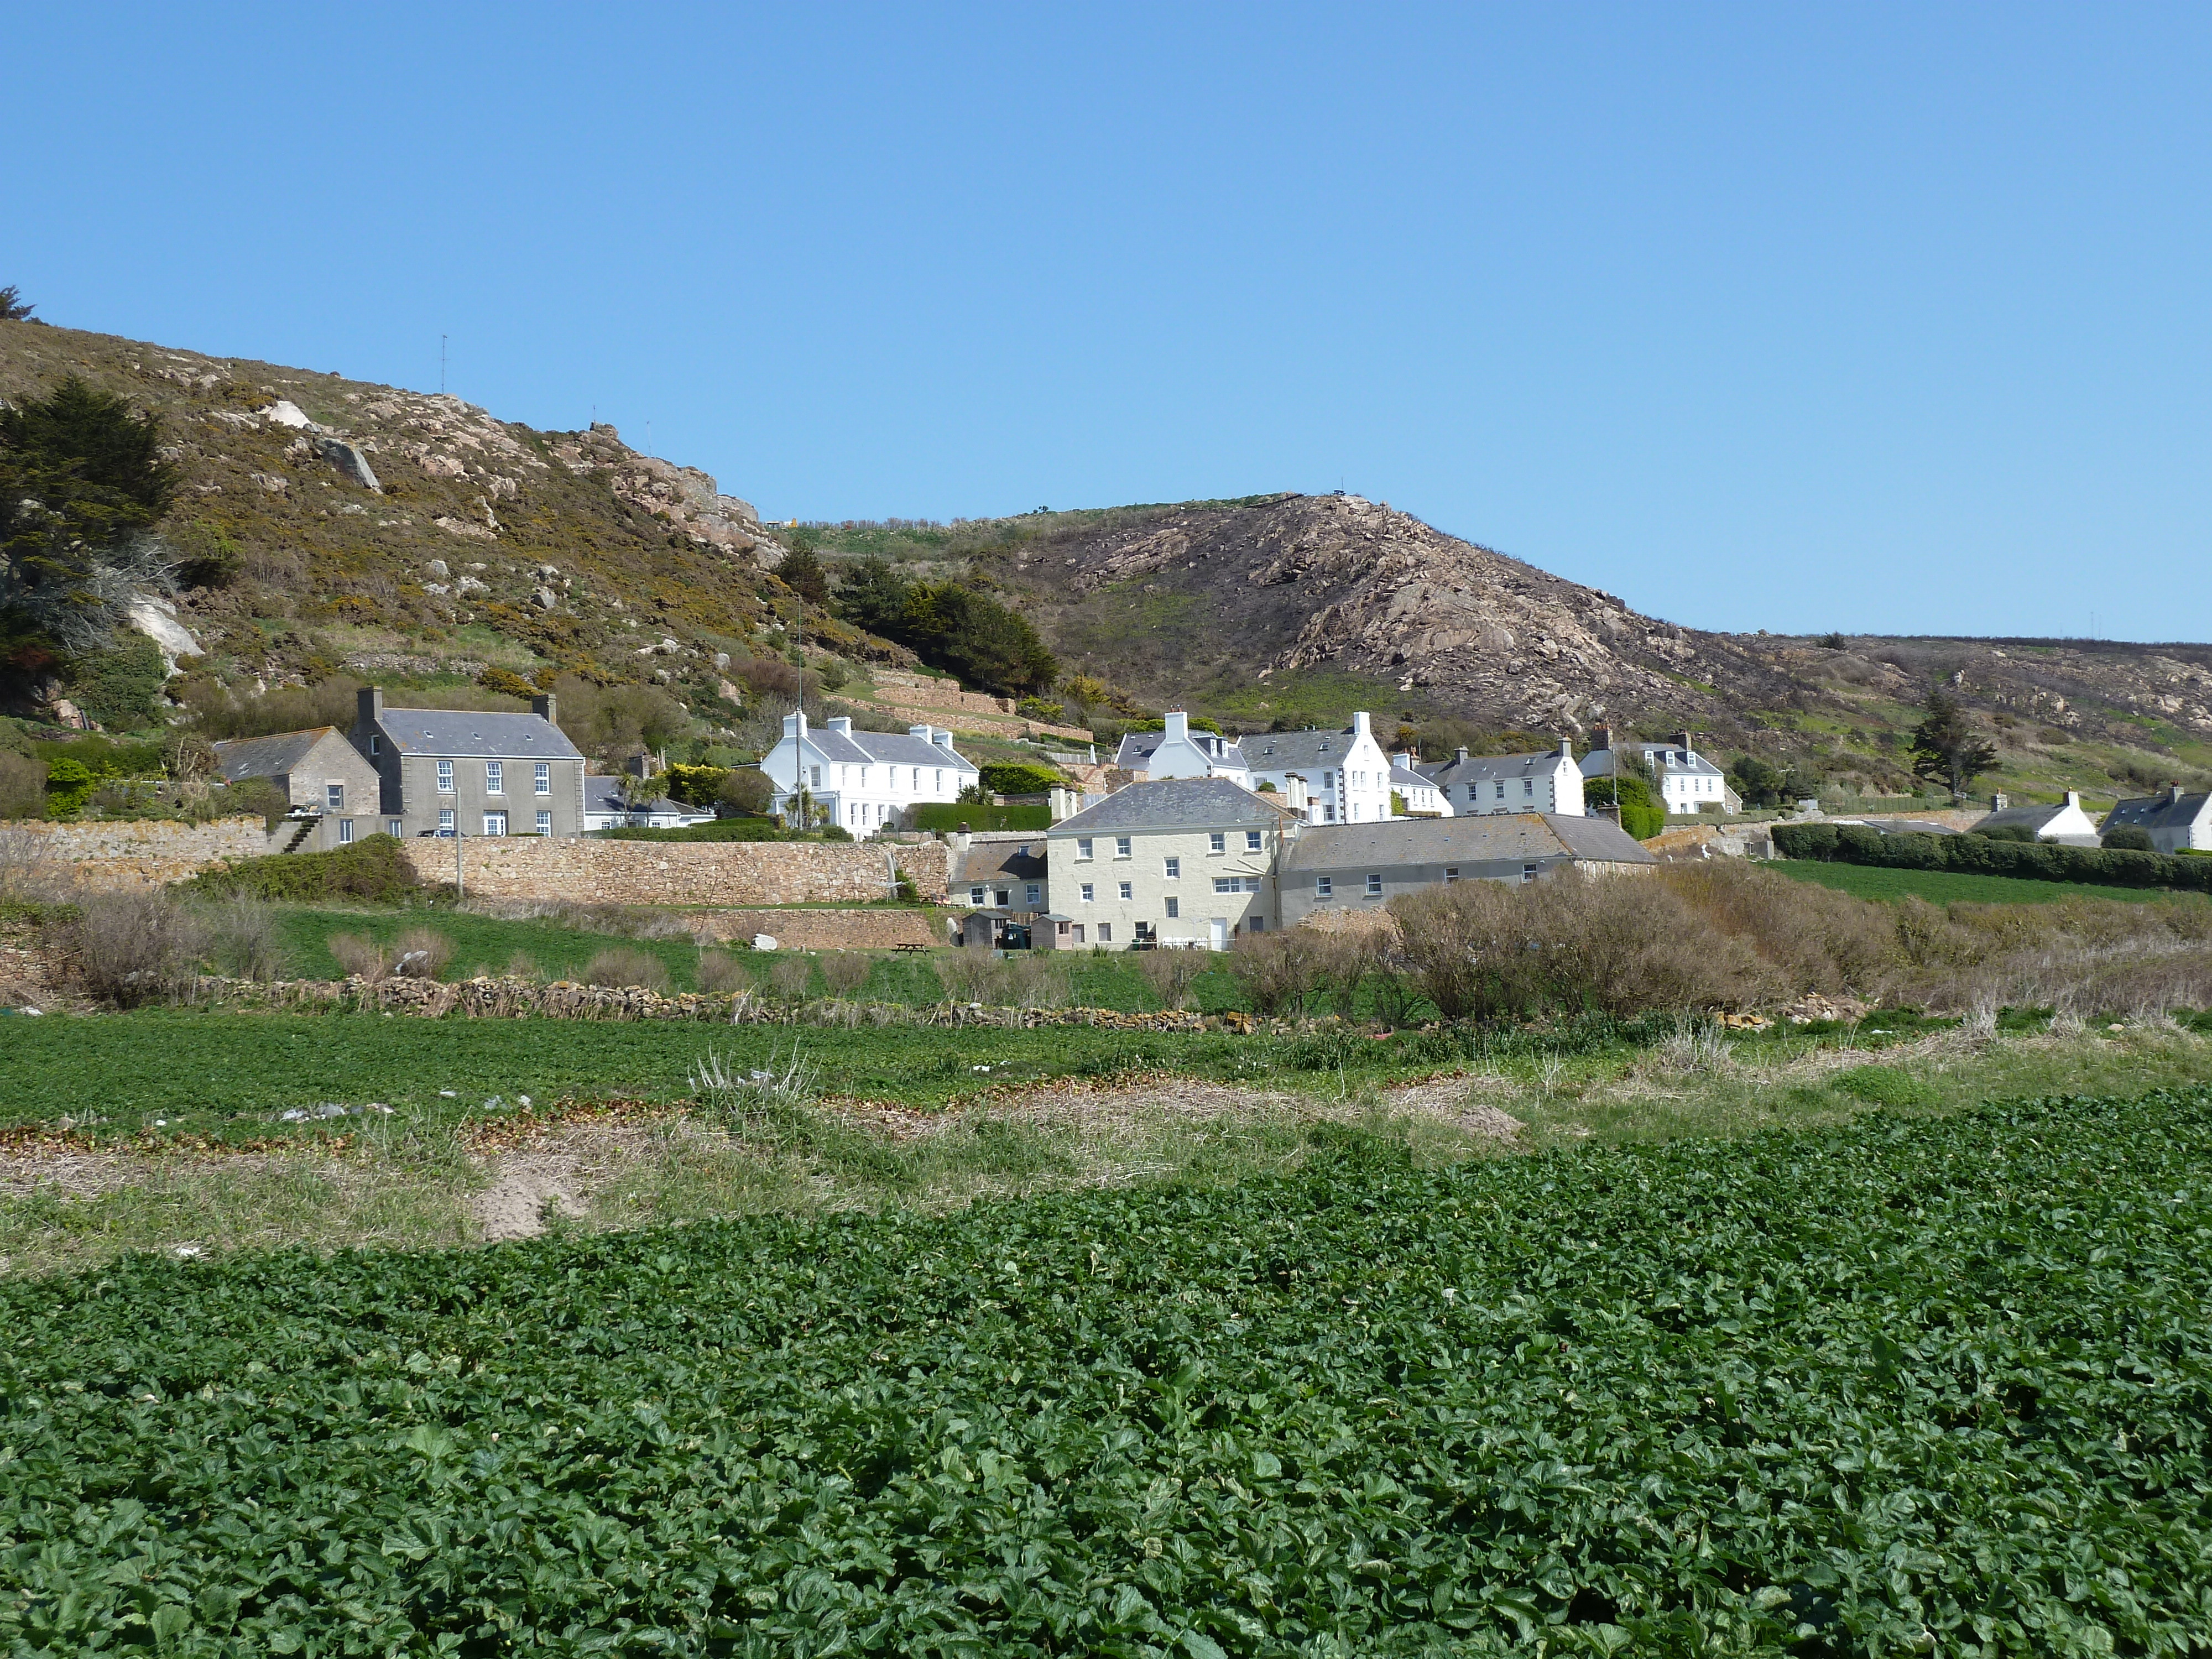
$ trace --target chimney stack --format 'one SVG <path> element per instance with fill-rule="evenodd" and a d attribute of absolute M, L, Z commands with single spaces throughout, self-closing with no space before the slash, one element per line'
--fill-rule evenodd
<path fill-rule="evenodd" d="M 548 692 L 535 696 L 532 699 L 532 712 L 550 724 L 557 726 L 557 699 L 554 694 Z"/>
<path fill-rule="evenodd" d="M 2002 812 L 2008 808 L 2008 797 L 2002 792 L 1991 794 L 1990 802 L 1990 811 L 1995 812 Z"/>
<path fill-rule="evenodd" d="M 2068 808 L 2079 810 L 2081 805 L 2081 794 L 2079 791 L 2069 790 L 2065 793 L 2065 804 Z"/>
<path fill-rule="evenodd" d="M 1366 711 L 1357 711 L 1354 715 L 1353 728 L 1354 742 L 1370 735 L 1370 714 Z"/>
<path fill-rule="evenodd" d="M 1164 718 L 1163 744 L 1188 741 L 1188 712 L 1177 710 L 1166 712 Z"/>
<path fill-rule="evenodd" d="M 1593 746 L 1594 750 L 1609 750 L 1612 747 L 1613 729 L 1608 726 L 1598 726 L 1595 730 Z"/>
<path fill-rule="evenodd" d="M 1559 743 L 1559 752 L 1561 758 L 1572 760 L 1572 744 L 1571 737 L 1562 736 Z"/>
<path fill-rule="evenodd" d="M 1677 734 L 1679 747 L 1686 754 L 1695 751 L 1692 739 L 1694 734 L 1686 730 Z"/>
<path fill-rule="evenodd" d="M 1466 745 L 1459 745 L 1455 751 L 1455 764 L 1464 764 L 1469 757 L 1469 750 Z"/>
<path fill-rule="evenodd" d="M 361 688 L 357 693 L 358 726 L 365 732 L 373 731 L 378 725 L 384 709 L 384 695 L 380 686 Z"/>

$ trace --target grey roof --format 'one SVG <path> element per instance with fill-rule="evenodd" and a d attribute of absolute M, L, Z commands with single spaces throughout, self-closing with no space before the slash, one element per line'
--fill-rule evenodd
<path fill-rule="evenodd" d="M 983 884 L 999 880 L 1027 882 L 1045 880 L 1047 871 L 1045 836 L 1041 831 L 1025 838 L 975 839 L 966 849 L 954 854 L 954 871 L 948 882 L 952 885 Z"/>
<path fill-rule="evenodd" d="M 1394 762 L 1390 769 L 1389 781 L 1394 787 L 1401 788 L 1433 787 L 1436 781 Z"/>
<path fill-rule="evenodd" d="M 648 804 L 632 806 L 625 804 L 621 794 L 623 781 L 623 778 L 586 774 L 584 780 L 584 811 L 589 813 L 672 813 L 687 814 L 696 811 L 665 797 L 657 798 Z"/>
<path fill-rule="evenodd" d="M 529 762 L 544 759 L 582 759 L 581 754 L 559 728 L 537 714 L 398 708 L 388 706 L 382 710 L 379 729 L 398 752 L 445 757 L 520 758 Z"/>
<path fill-rule="evenodd" d="M 1342 729 L 1274 732 L 1249 736 L 1242 742 L 1249 768 L 1256 772 L 1301 772 L 1338 766 L 1354 739 L 1356 729 L 1349 726 Z"/>
<path fill-rule="evenodd" d="M 1973 827 L 1978 830 L 2000 827 L 2018 826 L 2038 831 L 2068 810 L 2065 804 L 2047 804 L 2035 803 L 1993 811 L 1978 821 Z"/>
<path fill-rule="evenodd" d="M 1096 805 L 1050 827 L 1049 836 L 1140 830 L 1204 829 L 1237 825 L 1281 824 L 1287 812 L 1227 778 L 1212 777 L 1153 781 L 1129 785 Z"/>
<path fill-rule="evenodd" d="M 325 726 L 245 739 L 226 740 L 211 744 L 227 781 L 289 775 L 323 738 L 338 736 L 335 727 Z"/>
<path fill-rule="evenodd" d="M 905 765 L 951 766 L 976 772 L 975 764 L 951 749 L 903 732 L 894 733 L 855 731 L 848 733 L 809 725 L 806 738 L 829 762 L 855 764 L 885 763 Z"/>
<path fill-rule="evenodd" d="M 2132 825 L 2149 829 L 2182 827 L 2196 823 L 2206 812 L 2208 802 L 2212 802 L 2212 793 L 2179 793 L 2163 792 L 2158 795 L 2124 799 L 2117 803 L 2100 827 L 2107 830 L 2117 825 Z"/>
<path fill-rule="evenodd" d="M 1903 834 L 1955 835 L 1960 832 L 1948 825 L 1935 821 L 1905 818 L 1867 818 L 1856 820 L 1836 820 L 1840 823 L 1856 823 L 1885 836 Z"/>
<path fill-rule="evenodd" d="M 1308 829 L 1285 854 L 1281 866 L 1285 872 L 1380 869 L 1412 866 L 1571 858 L 1589 861 L 1638 864 L 1656 864 L 1656 857 L 1609 819 L 1554 814 L 1519 813 L 1453 818 L 1403 819 Z"/>
<path fill-rule="evenodd" d="M 1610 750 L 1592 750 L 1584 758 L 1583 768 L 1586 775 L 1613 775 L 1615 755 L 1626 752 L 1645 766 L 1662 766 L 1667 771 L 1692 775 L 1724 776 L 1723 769 L 1694 750 L 1686 750 L 1674 743 L 1643 742 L 1615 745 Z"/>
<path fill-rule="evenodd" d="M 1125 732 L 1112 764 L 1125 770 L 1147 770 L 1150 757 L 1165 740 L 1164 732 Z M 1192 742 L 1208 752 L 1210 760 L 1224 767 L 1248 770 L 1249 764 L 1239 744 L 1211 732 L 1195 730 L 1188 733 Z M 1220 744 L 1219 753 L 1212 752 L 1212 744 Z"/>
<path fill-rule="evenodd" d="M 1536 775 L 1551 770 L 1564 759 L 1569 766 L 1575 765 L 1571 757 L 1564 757 L 1555 749 L 1531 753 L 1488 756 L 1455 756 L 1453 760 L 1421 769 L 1430 781 L 1442 787 Z"/>

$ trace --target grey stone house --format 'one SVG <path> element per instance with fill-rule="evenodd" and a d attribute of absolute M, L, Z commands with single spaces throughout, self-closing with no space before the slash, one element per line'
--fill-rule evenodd
<path fill-rule="evenodd" d="M 266 778 L 287 798 L 298 826 L 289 839 L 274 840 L 271 845 L 289 851 L 325 850 L 380 832 L 399 833 L 382 815 L 380 781 L 376 771 L 336 727 L 325 726 L 251 738 L 222 741 L 212 745 L 227 784 L 251 778 Z"/>
<path fill-rule="evenodd" d="M 1463 881 L 1534 882 L 1565 869 L 1583 875 L 1646 872 L 1657 862 L 1653 854 L 1610 820 L 1571 814 L 1497 814 L 1310 828 L 1284 851 L 1277 877 L 1283 927 L 1293 927 L 1316 910 L 1380 908 L 1398 894 Z"/>
<path fill-rule="evenodd" d="M 359 711 L 350 743 L 379 774 L 381 817 L 392 833 L 406 836 L 459 833 L 465 836 L 525 835 L 575 836 L 584 829 L 586 759 L 556 725 L 556 700 L 550 694 L 535 697 L 531 714 L 386 708 L 380 687 L 359 692 Z"/>

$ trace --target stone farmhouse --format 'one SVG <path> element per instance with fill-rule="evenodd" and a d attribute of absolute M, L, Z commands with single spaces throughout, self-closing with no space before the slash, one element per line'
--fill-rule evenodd
<path fill-rule="evenodd" d="M 1429 887 L 1477 879 L 1529 884 L 1566 867 L 1585 876 L 1646 872 L 1657 862 L 1653 854 L 1608 819 L 1568 814 L 1517 813 L 1309 829 L 1286 848 L 1278 874 L 1281 926 L 1293 927 L 1317 910 L 1381 908 L 1393 896 Z"/>
<path fill-rule="evenodd" d="M 1272 931 L 1281 925 L 1273 874 L 1285 846 L 1302 826 L 1290 811 L 1224 777 L 1152 780 L 1129 786 L 1044 832 L 1051 932 L 1033 933 L 1033 944 L 1064 948 L 1181 945 L 1224 949 L 1239 934 Z"/>
<path fill-rule="evenodd" d="M 531 714 L 387 708 L 380 687 L 362 689 L 351 744 L 379 775 L 379 817 L 386 831 L 402 837 L 428 835 L 499 837 L 512 835 L 573 836 L 583 830 L 585 758 L 556 725 L 556 701 L 550 693 L 533 698 Z"/>
<path fill-rule="evenodd" d="M 2100 843 L 2098 827 L 2081 807 L 2080 792 L 2067 791 L 2063 804 L 2033 803 L 2013 807 L 2002 793 L 1993 796 L 1990 812 L 1973 825 L 1976 830 L 2015 827 L 2029 830 L 2038 841 L 2081 847 L 2095 847 Z"/>
<path fill-rule="evenodd" d="M 1594 747 L 1583 757 L 1580 769 L 1584 779 L 1613 778 L 1617 770 L 1642 773 L 1650 780 L 1655 796 L 1670 814 L 1691 815 L 1704 811 L 1741 812 L 1742 801 L 1729 786 L 1723 770 L 1696 751 L 1690 733 L 1686 732 L 1666 742 L 1639 741 L 1615 746 L 1609 727 L 1596 728 Z"/>
<path fill-rule="evenodd" d="M 284 794 L 299 824 L 289 840 L 273 842 L 287 850 L 326 850 L 392 828 L 382 817 L 380 775 L 336 727 L 326 726 L 212 744 L 226 783 L 257 777 L 268 779 Z"/>
<path fill-rule="evenodd" d="M 1451 760 L 1419 769 L 1435 786 L 1455 817 L 1492 813 L 1547 813 L 1580 817 L 1584 814 L 1583 774 L 1573 757 L 1571 740 L 1562 738 L 1556 750 L 1525 754 L 1471 757 L 1467 748 L 1460 747 Z"/>
<path fill-rule="evenodd" d="M 849 717 L 831 718 L 817 730 L 801 710 L 784 716 L 782 736 L 759 763 L 774 788 L 769 810 L 780 814 L 794 812 L 803 796 L 817 819 L 839 825 L 858 836 L 899 825 L 906 811 L 915 805 L 955 802 L 963 788 L 978 782 L 979 769 L 953 749 L 951 732 L 925 725 L 910 726 L 904 734 L 854 731 Z"/>
<path fill-rule="evenodd" d="M 2212 848 L 2212 793 L 2183 793 L 2178 783 L 2172 783 L 2160 794 L 2120 800 L 2106 817 L 2101 828 L 2106 832 L 2123 825 L 2139 827 L 2148 830 L 2155 851 L 2170 854 Z"/>

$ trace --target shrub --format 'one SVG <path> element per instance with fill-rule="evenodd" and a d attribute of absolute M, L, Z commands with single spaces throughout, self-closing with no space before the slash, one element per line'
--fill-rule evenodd
<path fill-rule="evenodd" d="M 765 775 L 754 767 L 725 769 L 712 801 L 717 811 L 727 814 L 759 815 L 768 811 L 775 788 Z"/>
<path fill-rule="evenodd" d="M 1865 1065 L 1838 1073 L 1830 1079 L 1831 1085 L 1840 1091 L 1875 1104 L 1890 1107 L 1907 1107 L 1933 1103 L 1939 1097 L 1926 1083 L 1899 1068 L 1881 1065 Z"/>
<path fill-rule="evenodd" d="M 512 670 L 491 665 L 483 669 L 477 678 L 477 684 L 482 689 L 501 696 L 517 698 L 526 702 L 538 694 L 538 687 Z"/>
<path fill-rule="evenodd" d="M 1267 1015 L 1300 1015 L 1319 977 L 1325 948 L 1322 936 L 1304 928 L 1243 936 L 1237 939 L 1228 956 L 1228 967 L 1253 1012 Z"/>
<path fill-rule="evenodd" d="M 824 982 L 833 997 L 848 998 L 865 986 L 872 973 L 873 962 L 863 953 L 850 951 L 834 951 L 821 957 L 819 965 Z"/>
<path fill-rule="evenodd" d="M 2003 824 L 1995 826 L 1978 827 L 1967 832 L 1990 840 L 2020 843 L 2033 843 L 2039 839 L 2033 831 L 2024 824 Z"/>
<path fill-rule="evenodd" d="M 757 983 L 747 965 L 736 953 L 726 951 L 703 951 L 699 959 L 696 976 L 698 988 L 704 992 L 720 994 L 752 990 Z"/>
<path fill-rule="evenodd" d="M 1777 849 L 1787 857 L 1895 868 L 1958 871 L 2063 882 L 2212 891 L 2212 861 L 2189 860 L 2153 852 L 2118 848 L 2108 843 L 2092 849 L 2039 842 L 2014 842 L 1978 835 L 1884 834 L 1858 825 L 1777 825 L 1773 832 Z"/>
<path fill-rule="evenodd" d="M 1667 815 L 1664 805 L 1652 799 L 1648 781 L 1636 773 L 1626 773 L 1615 778 L 1595 778 L 1585 783 L 1585 804 L 1593 806 L 1619 806 L 1622 830 L 1638 841 L 1650 838 L 1665 830 Z"/>
<path fill-rule="evenodd" d="M 154 725 L 159 718 L 158 702 L 167 675 L 159 647 L 149 639 L 135 634 L 119 637 L 114 647 L 78 659 L 71 666 L 70 677 L 71 694 L 91 717 L 112 730 L 139 730 Z"/>
<path fill-rule="evenodd" d="M 235 861 L 195 877 L 184 886 L 204 895 L 238 894 L 278 902 L 308 902 L 343 898 L 389 904 L 402 903 L 419 895 L 422 884 L 396 839 L 382 834 L 324 852 L 269 855 Z"/>
<path fill-rule="evenodd" d="M 1135 953 L 1139 971 L 1163 1009 L 1177 1010 L 1188 1006 L 1194 980 L 1211 965 L 1210 953 L 1182 949 L 1162 949 Z"/>
<path fill-rule="evenodd" d="M 715 805 L 729 774 L 725 769 L 706 765 L 675 764 L 671 767 L 665 783 L 669 798 L 682 804 L 704 808 Z"/>
<path fill-rule="evenodd" d="M 0 903 L 37 903 L 49 902 L 68 884 L 64 868 L 52 858 L 47 837 L 40 832 L 0 827 Z"/>
<path fill-rule="evenodd" d="M 769 975 L 769 987 L 778 999 L 793 1006 L 803 1004 L 812 998 L 813 962 L 803 955 L 779 954 L 771 964 Z"/>
<path fill-rule="evenodd" d="M 383 946 L 363 936 L 349 933 L 331 934 L 325 946 L 339 967 L 343 976 L 356 977 L 373 982 L 383 980 L 390 970 L 388 958 Z"/>
<path fill-rule="evenodd" d="M 667 967 L 655 956 L 629 947 L 613 947 L 599 951 L 589 960 L 580 976 L 583 983 L 594 986 L 618 988 L 639 988 L 661 993 L 669 991 L 672 981 Z"/>
<path fill-rule="evenodd" d="M 1049 807 L 1042 804 L 1018 804 L 1004 807 L 959 802 L 921 804 L 907 809 L 912 828 L 944 833 L 957 831 L 964 823 L 976 832 L 1003 830 L 1044 830 L 1050 825 Z"/>
<path fill-rule="evenodd" d="M 979 768 L 981 787 L 991 794 L 1009 795 L 1043 793 L 1065 783 L 1065 777 L 1052 769 L 1025 763 L 990 763 Z"/>
<path fill-rule="evenodd" d="M 46 767 L 41 762 L 10 751 L 0 750 L 0 819 L 32 817 L 39 814 L 46 804 Z"/>
<path fill-rule="evenodd" d="M 842 842 L 854 839 L 843 828 L 829 824 L 807 831 L 782 830 L 772 819 L 730 817 L 685 827 L 655 828 L 623 826 L 595 832 L 601 839 L 666 842 L 696 842 L 806 841 Z"/>
<path fill-rule="evenodd" d="M 266 981 L 278 978 L 282 962 L 282 951 L 274 910 L 266 903 L 246 896 L 234 896 L 198 908 L 201 953 L 216 972 L 234 978 Z"/>
<path fill-rule="evenodd" d="M 167 999 L 191 975 L 202 938 L 195 918 L 163 890 L 88 894 L 64 930 L 64 945 L 74 980 L 88 994 L 124 1009 Z"/>
<path fill-rule="evenodd" d="M 2155 851 L 2154 844 L 2148 830 L 2141 825 L 2123 824 L 2115 826 L 2105 832 L 2100 838 L 2102 848 L 2112 850 Z"/>
<path fill-rule="evenodd" d="M 271 780 L 262 777 L 243 778 L 223 787 L 219 800 L 210 799 L 218 816 L 241 816 L 256 813 L 263 817 L 265 828 L 272 833 L 284 822 L 291 807 L 288 799 Z"/>
<path fill-rule="evenodd" d="M 45 787 L 46 811 L 55 818 L 74 817 L 89 800 L 99 781 L 94 774 L 83 762 L 66 756 L 53 759 L 47 764 Z"/>
<path fill-rule="evenodd" d="M 392 972 L 395 975 L 426 980 L 440 979 L 453 952 L 453 942 L 443 933 L 430 927 L 416 927 L 401 933 L 393 948 Z"/>

